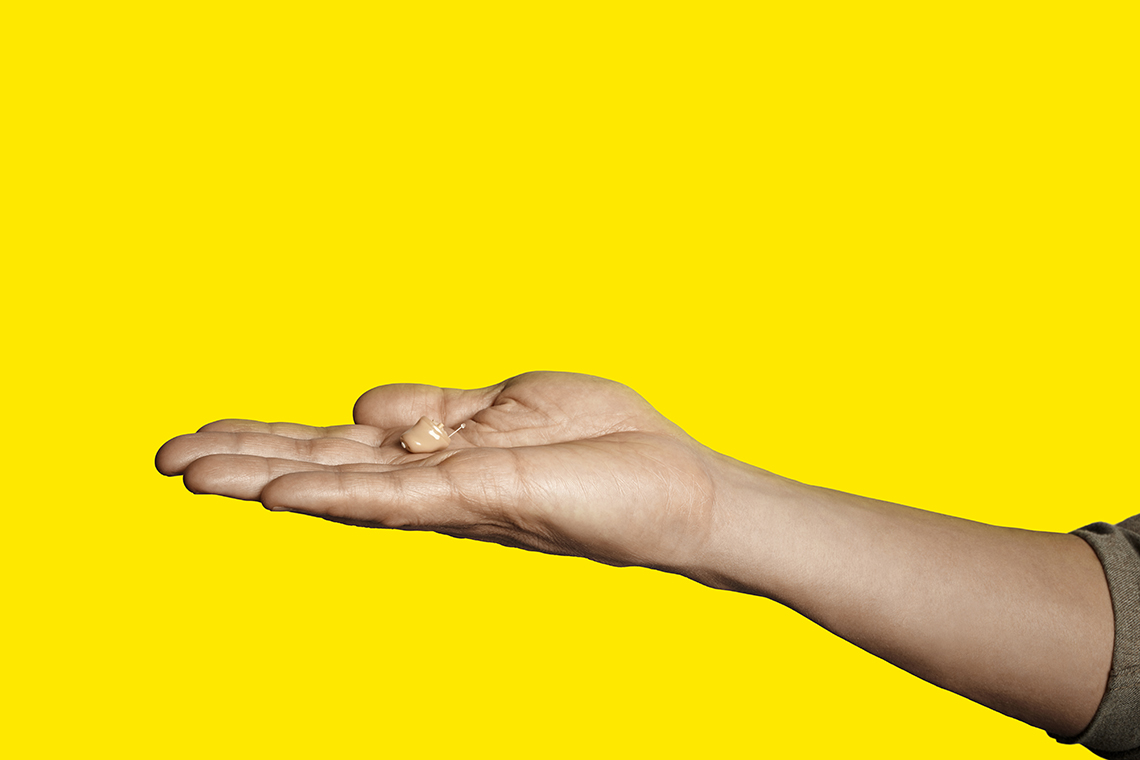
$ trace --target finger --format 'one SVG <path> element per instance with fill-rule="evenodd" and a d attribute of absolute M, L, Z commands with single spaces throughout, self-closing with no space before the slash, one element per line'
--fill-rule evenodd
<path fill-rule="evenodd" d="M 422 416 L 428 416 L 451 427 L 456 427 L 490 405 L 503 387 L 504 383 L 488 387 L 470 390 L 447 388 L 417 384 L 394 384 L 379 386 L 368 391 L 359 398 L 353 410 L 353 417 L 356 424 L 386 429 L 397 429 L 401 432 L 411 426 Z"/>
<path fill-rule="evenodd" d="M 451 486 L 436 467 L 399 470 L 384 474 L 353 472 L 310 471 L 285 474 L 268 483 L 261 491 L 260 500 L 267 509 L 295 511 L 331 519 L 363 522 L 380 527 L 400 528 L 447 524 L 455 520 L 454 510 L 447 506 L 455 499 Z"/>
<path fill-rule="evenodd" d="M 292 423 L 280 422 L 269 423 L 251 420 L 237 419 L 227 419 L 209 423 L 196 432 L 246 432 L 276 435 L 283 437 L 308 440 L 318 438 L 339 438 L 356 441 L 374 446 L 380 445 L 384 438 L 384 431 L 365 425 L 345 425 L 318 427 Z"/>
<path fill-rule="evenodd" d="M 376 447 L 357 441 L 340 438 L 299 439 L 252 432 L 203 432 L 176 437 L 162 446 L 156 457 L 156 468 L 165 475 L 180 475 L 191 462 L 202 457 L 217 454 L 243 454 L 262 457 L 287 459 L 304 462 L 329 465 L 359 463 L 390 464 L 408 460 L 398 447 Z"/>
<path fill-rule="evenodd" d="M 267 508 L 302 512 L 331 519 L 391 528 L 432 529 L 443 527 L 462 529 L 475 525 L 490 529 L 510 527 L 499 515 L 504 514 L 504 500 L 517 489 L 505 458 L 510 458 L 505 451 L 492 449 L 468 449 L 432 466 L 394 468 L 389 472 L 333 471 L 288 473 L 268 483 L 262 490 L 260 500 Z"/>
<path fill-rule="evenodd" d="M 184 483 L 187 489 L 196 494 L 211 494 L 246 500 L 257 500 L 266 484 L 286 474 L 309 471 L 350 472 L 384 472 L 394 469 L 395 465 L 367 464 L 325 465 L 299 462 L 294 460 L 229 454 L 203 456 L 193 461 L 184 469 Z"/>

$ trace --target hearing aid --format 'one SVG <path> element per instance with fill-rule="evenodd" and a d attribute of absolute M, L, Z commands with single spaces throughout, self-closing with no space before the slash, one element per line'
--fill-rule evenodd
<path fill-rule="evenodd" d="M 423 453 L 439 451 L 447 448 L 450 442 L 450 437 L 464 428 L 466 423 L 460 425 L 457 429 L 449 433 L 442 424 L 433 420 L 426 416 L 422 416 L 416 424 L 401 435 L 400 444 L 406 450 L 412 453 Z"/>

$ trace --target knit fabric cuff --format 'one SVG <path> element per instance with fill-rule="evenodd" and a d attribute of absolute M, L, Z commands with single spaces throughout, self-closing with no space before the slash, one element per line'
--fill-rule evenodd
<path fill-rule="evenodd" d="M 1112 600 L 1115 622 L 1115 639 L 1112 663 L 1105 694 L 1091 723 L 1081 734 L 1073 737 L 1050 736 L 1063 743 L 1079 743 L 1103 758 L 1114 760 L 1140 760 L 1140 514 L 1117 525 L 1095 523 L 1072 532 L 1089 543 L 1102 563 Z"/>

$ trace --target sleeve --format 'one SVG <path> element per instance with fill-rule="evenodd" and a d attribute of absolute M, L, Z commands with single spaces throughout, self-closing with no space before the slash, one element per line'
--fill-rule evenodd
<path fill-rule="evenodd" d="M 1115 640 L 1112 662 L 1104 697 L 1089 726 L 1076 737 L 1052 737 L 1063 743 L 1079 743 L 1101 757 L 1113 760 L 1140 760 L 1140 514 L 1118 524 L 1096 523 L 1072 532 L 1090 544 L 1102 563 L 1112 600 L 1115 622 Z"/>

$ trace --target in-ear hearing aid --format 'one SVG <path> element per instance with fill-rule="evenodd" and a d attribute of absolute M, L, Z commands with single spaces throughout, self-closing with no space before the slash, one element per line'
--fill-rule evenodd
<path fill-rule="evenodd" d="M 450 437 L 465 427 L 465 423 L 460 425 L 455 431 L 448 433 L 442 424 L 431 419 L 424 415 L 414 426 L 403 433 L 400 439 L 401 446 L 406 450 L 412 453 L 420 453 L 433 452 L 446 449 L 450 442 Z"/>

